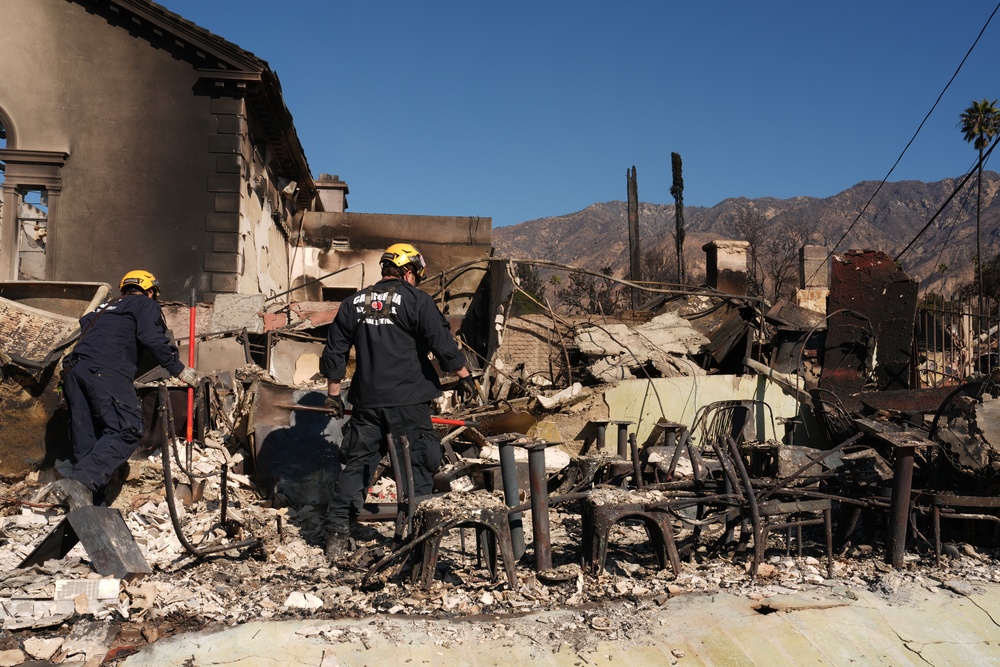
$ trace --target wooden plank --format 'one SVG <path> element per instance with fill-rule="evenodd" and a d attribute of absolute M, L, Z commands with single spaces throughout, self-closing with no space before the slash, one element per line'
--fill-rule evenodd
<path fill-rule="evenodd" d="M 39 565 L 50 559 L 61 559 L 80 541 L 91 560 L 93 569 L 99 574 L 127 580 L 150 574 L 151 569 L 127 527 L 121 514 L 117 509 L 97 506 L 86 506 L 72 510 L 34 550 L 20 563 L 19 568 Z"/>
<path fill-rule="evenodd" d="M 128 580 L 147 575 L 152 571 L 127 527 L 121 514 L 117 509 L 97 506 L 85 506 L 71 511 L 66 517 L 91 559 L 93 570 L 102 575 L 111 575 L 124 580 Z"/>

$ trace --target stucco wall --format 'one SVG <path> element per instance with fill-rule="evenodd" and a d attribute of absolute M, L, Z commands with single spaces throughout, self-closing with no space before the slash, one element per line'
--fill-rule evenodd
<path fill-rule="evenodd" d="M 246 161 L 249 171 L 248 185 L 240 190 L 240 245 L 238 292 L 246 294 L 258 293 L 268 297 L 288 289 L 289 274 L 289 248 L 288 239 L 280 227 L 273 222 L 272 216 L 276 210 L 279 216 L 285 216 L 287 212 L 273 174 L 263 163 L 262 156 L 256 152 Z M 245 146 L 253 145 L 250 136 L 245 136 Z"/>
<path fill-rule="evenodd" d="M 298 285 L 358 262 L 364 263 L 364 285 L 378 281 L 380 275 L 378 260 L 386 247 L 398 242 L 413 243 L 422 254 L 427 264 L 427 279 L 422 288 L 431 292 L 444 286 L 446 314 L 459 316 L 464 313 L 483 276 L 492 241 L 492 218 L 449 216 L 434 216 L 333 212 L 305 212 L 302 218 L 301 232 L 303 247 L 296 249 L 307 261 L 295 260 L 291 285 Z M 360 267 L 323 279 L 322 288 L 357 288 L 362 280 Z M 441 274 L 457 266 L 483 259 L 478 265 L 447 275 L 443 282 Z M 318 298 L 320 286 L 315 284 L 306 288 L 306 298 Z M 297 299 L 303 298 L 301 290 L 292 295 Z"/>
<path fill-rule="evenodd" d="M 297 178 L 304 202 L 312 185 L 308 173 L 278 178 L 282 171 L 300 172 L 305 159 L 291 129 L 278 139 L 268 124 L 286 113 L 280 101 L 265 97 L 277 87 L 264 63 L 207 33 L 163 15 L 161 8 L 136 6 L 101 2 L 86 11 L 83 0 L 3 0 L 0 4 L 0 114 L 11 128 L 3 158 L 9 167 L 38 151 L 57 180 L 49 189 L 58 205 L 51 205 L 46 267 L 48 280 L 117 282 L 125 271 L 142 267 L 159 277 L 164 299 L 188 300 L 193 289 L 198 300 L 211 300 L 214 294 L 238 292 L 269 295 L 287 289 L 289 273 L 287 248 L 297 189 L 280 190 Z M 10 257 L 10 210 L 6 211 L 7 228 L 0 235 L 0 274 L 14 274 Z M 14 169 L 9 169 L 5 189 L 11 195 Z M 222 63 L 234 53 L 236 62 Z"/>
<path fill-rule="evenodd" d="M 54 254 L 54 280 L 118 282 L 124 272 L 141 266 L 158 275 L 166 298 L 185 298 L 192 287 L 204 291 L 208 282 L 201 270 L 201 255 L 211 242 L 204 224 L 205 211 L 211 209 L 213 196 L 206 188 L 206 174 L 214 168 L 214 158 L 208 151 L 208 136 L 214 131 L 209 99 L 192 94 L 198 76 L 194 69 L 67 0 L 4 0 L 0 5 L 0 104 L 11 121 L 17 150 L 62 151 L 70 155 L 61 171 L 62 184 L 57 221 L 50 229 L 50 252 Z"/>
<path fill-rule="evenodd" d="M 707 375 L 702 376 L 623 381 L 608 388 L 604 394 L 609 410 L 609 419 L 636 421 L 637 425 L 630 427 L 630 432 L 635 431 L 639 442 L 644 442 L 656 422 L 662 419 L 691 426 L 697 409 L 714 401 L 744 399 L 764 400 L 772 409 L 777 433 L 772 432 L 768 423 L 768 436 L 779 440 L 785 432 L 778 418 L 790 418 L 799 414 L 799 404 L 776 385 L 762 376 L 754 375 Z"/>

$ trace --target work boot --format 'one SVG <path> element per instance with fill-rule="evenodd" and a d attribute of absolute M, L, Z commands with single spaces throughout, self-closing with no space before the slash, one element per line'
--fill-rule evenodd
<path fill-rule="evenodd" d="M 93 493 L 93 504 L 100 506 L 111 506 L 112 502 L 118 497 L 127 479 L 130 470 L 128 462 L 125 462 L 116 469 L 104 486 Z"/>
<path fill-rule="evenodd" d="M 67 506 L 70 511 L 93 504 L 93 494 L 80 482 L 71 478 L 62 478 L 50 484 L 39 493 L 37 500 L 43 501 L 48 500 L 57 504 Z"/>
<path fill-rule="evenodd" d="M 354 540 L 346 533 L 332 531 L 327 534 L 325 554 L 329 561 L 334 561 L 342 559 L 351 554 L 355 549 L 356 545 Z"/>

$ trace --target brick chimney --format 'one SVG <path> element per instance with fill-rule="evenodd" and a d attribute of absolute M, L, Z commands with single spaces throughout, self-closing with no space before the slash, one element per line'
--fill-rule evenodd
<path fill-rule="evenodd" d="M 816 245 L 806 245 L 799 249 L 799 288 L 796 293 L 796 305 L 825 315 L 827 311 L 827 299 L 830 293 L 829 282 L 828 248 Z"/>
<path fill-rule="evenodd" d="M 348 207 L 346 195 L 350 193 L 347 184 L 339 179 L 338 175 L 320 174 L 319 179 L 314 182 L 317 192 L 319 200 L 319 210 L 326 212 L 344 212 Z"/>
<path fill-rule="evenodd" d="M 746 295 L 747 265 L 747 250 L 750 244 L 745 241 L 720 239 L 705 244 L 702 248 L 706 254 L 706 279 L 709 287 L 734 295 Z"/>

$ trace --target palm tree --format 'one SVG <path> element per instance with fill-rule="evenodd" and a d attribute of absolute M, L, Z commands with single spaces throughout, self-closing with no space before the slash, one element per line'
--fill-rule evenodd
<path fill-rule="evenodd" d="M 984 294 L 982 265 L 983 261 L 981 246 L 980 219 L 981 182 L 983 164 L 983 153 L 993 137 L 1000 133 L 1000 111 L 997 107 L 997 100 L 989 101 L 985 99 L 978 101 L 973 101 L 971 106 L 964 111 L 961 116 L 961 128 L 966 141 L 972 143 L 978 152 L 977 179 L 977 201 L 976 228 L 977 254 L 976 258 L 979 301 L 978 306 L 980 315 L 982 314 Z"/>

